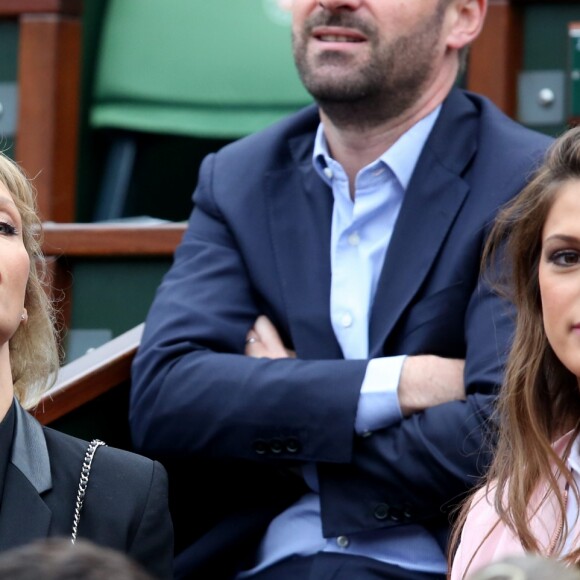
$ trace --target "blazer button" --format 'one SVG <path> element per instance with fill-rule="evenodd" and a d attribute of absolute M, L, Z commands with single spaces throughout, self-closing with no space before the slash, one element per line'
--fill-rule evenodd
<path fill-rule="evenodd" d="M 290 437 L 285 440 L 285 444 L 287 452 L 290 453 L 296 453 L 300 451 L 301 447 L 299 440 L 295 437 Z"/>
<path fill-rule="evenodd" d="M 374 517 L 379 520 L 384 520 L 388 518 L 389 516 L 390 509 L 388 504 L 386 504 L 382 503 L 377 505 L 374 510 Z"/>
<path fill-rule="evenodd" d="M 270 441 L 270 451 L 275 454 L 279 454 L 283 451 L 283 447 L 282 440 L 278 438 L 275 438 Z"/>
<path fill-rule="evenodd" d="M 399 522 L 402 520 L 403 516 L 402 512 L 400 509 L 396 508 L 392 508 L 389 514 L 391 521 L 395 522 Z"/>
<path fill-rule="evenodd" d="M 253 451 L 257 454 L 260 455 L 264 455 L 267 451 L 267 445 L 265 440 L 261 439 L 258 439 L 253 442 L 252 447 Z"/>

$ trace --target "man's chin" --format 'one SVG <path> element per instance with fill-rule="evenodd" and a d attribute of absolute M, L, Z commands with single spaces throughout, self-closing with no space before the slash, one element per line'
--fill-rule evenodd
<path fill-rule="evenodd" d="M 317 102 L 339 103 L 352 104 L 363 99 L 368 95 L 368 91 L 358 85 L 352 78 L 347 75 L 337 75 L 327 79 L 318 77 L 315 83 L 306 84 L 306 88 Z"/>

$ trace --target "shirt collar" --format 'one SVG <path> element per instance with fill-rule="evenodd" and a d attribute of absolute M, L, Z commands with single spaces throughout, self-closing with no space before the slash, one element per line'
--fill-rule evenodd
<path fill-rule="evenodd" d="M 406 190 L 422 150 L 441 110 L 441 104 L 435 109 L 424 117 L 403 134 L 399 139 L 372 164 L 381 161 L 389 167 L 400 183 L 404 190 Z M 321 177 L 327 184 L 331 185 L 331 180 L 324 171 L 328 166 L 331 158 L 322 123 L 320 123 L 315 137 L 313 156 L 313 163 L 314 167 Z"/>

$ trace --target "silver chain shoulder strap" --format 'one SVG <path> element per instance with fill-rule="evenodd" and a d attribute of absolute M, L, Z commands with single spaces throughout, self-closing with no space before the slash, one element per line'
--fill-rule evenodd
<path fill-rule="evenodd" d="M 98 447 L 106 445 L 104 442 L 98 439 L 94 439 L 89 444 L 83 462 L 77 495 L 72 528 L 71 543 L 75 544 L 77 537 L 79 522 L 90 474 L 93 458 Z"/>

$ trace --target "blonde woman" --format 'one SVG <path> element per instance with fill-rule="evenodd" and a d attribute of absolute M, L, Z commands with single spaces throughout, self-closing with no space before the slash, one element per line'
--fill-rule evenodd
<path fill-rule="evenodd" d="M 511 296 L 516 306 L 516 331 L 499 402 L 499 441 L 494 461 L 486 483 L 472 498 L 459 521 L 454 542 L 458 548 L 452 559 L 451 578 L 455 580 L 466 577 L 489 562 L 508 556 L 532 553 L 574 564 L 580 563 L 579 485 L 580 481 L 580 143 L 580 129 L 576 128 L 566 133 L 555 142 L 539 172 L 510 207 L 503 212 L 492 234 L 487 255 L 492 260 L 499 247 L 510 275 Z"/>
<path fill-rule="evenodd" d="M 162 465 L 131 453 L 88 443 L 42 426 L 24 410 L 34 405 L 42 394 L 52 383 L 59 367 L 52 310 L 40 281 L 45 262 L 41 254 L 38 237 L 40 229 L 32 187 L 16 164 L 0 153 L 0 451 L 0 550 L 16 547 L 40 538 L 55 536 L 86 538 L 98 544 L 122 551 L 141 563 L 154 577 L 171 578 L 173 532 L 167 505 L 167 477 Z M 91 455 L 92 462 L 82 507 L 77 501 L 81 469 Z"/>

